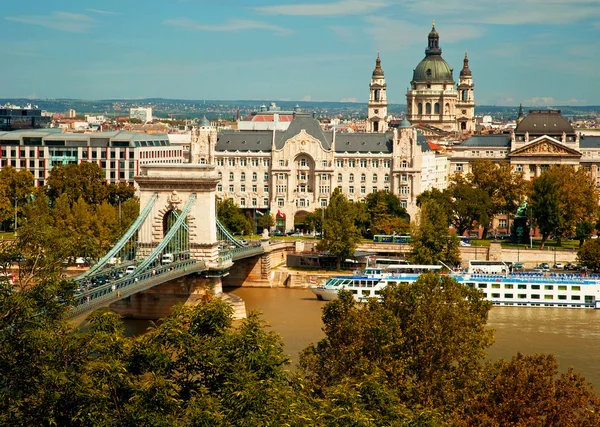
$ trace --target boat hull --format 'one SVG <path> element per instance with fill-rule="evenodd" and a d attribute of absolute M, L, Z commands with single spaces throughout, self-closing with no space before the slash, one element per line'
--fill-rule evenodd
<path fill-rule="evenodd" d="M 337 299 L 338 295 L 338 290 L 336 289 L 328 289 L 321 286 L 309 286 L 309 289 L 316 295 L 317 299 L 324 301 L 329 301 Z"/>

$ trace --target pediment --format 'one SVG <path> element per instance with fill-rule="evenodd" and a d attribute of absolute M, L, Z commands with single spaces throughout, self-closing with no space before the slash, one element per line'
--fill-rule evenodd
<path fill-rule="evenodd" d="M 296 144 L 302 147 L 309 143 L 317 144 L 321 147 L 321 143 L 318 139 L 307 133 L 305 129 L 301 129 L 299 133 L 295 135 L 291 138 L 285 141 L 285 145 L 290 144 Z"/>
<path fill-rule="evenodd" d="M 580 158 L 583 154 L 576 150 L 566 146 L 551 138 L 547 137 L 541 137 L 530 142 L 526 145 L 515 150 L 510 153 L 508 157 L 559 157 Z"/>

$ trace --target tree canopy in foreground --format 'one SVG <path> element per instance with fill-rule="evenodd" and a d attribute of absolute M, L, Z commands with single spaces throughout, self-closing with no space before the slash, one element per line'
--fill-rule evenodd
<path fill-rule="evenodd" d="M 86 329 L 76 328 L 65 319 L 65 304 L 69 304 L 74 286 L 55 273 L 41 271 L 32 285 L 16 291 L 4 280 L 0 286 L 0 425 L 23 426 L 303 426 L 593 426 L 600 424 L 600 402 L 589 384 L 572 370 L 559 374 L 555 359 L 549 355 L 517 356 L 509 361 L 485 362 L 485 351 L 492 341 L 492 332 L 485 327 L 490 306 L 479 291 L 463 287 L 448 276 L 424 275 L 413 286 L 400 283 L 385 288 L 382 302 L 356 303 L 349 292 L 342 292 L 338 300 L 325 304 L 323 312 L 325 339 L 303 351 L 299 369 L 291 372 L 281 338 L 267 327 L 256 312 L 237 324 L 232 323 L 232 307 L 226 302 L 209 296 L 196 306 L 175 306 L 173 315 L 152 326 L 145 335 L 125 338 L 123 324 L 118 315 L 101 309 L 89 315 Z M 0 252 L 0 268 L 7 268 L 11 253 Z"/>

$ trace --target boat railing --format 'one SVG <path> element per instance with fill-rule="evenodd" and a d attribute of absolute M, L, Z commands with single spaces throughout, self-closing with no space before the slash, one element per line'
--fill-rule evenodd
<path fill-rule="evenodd" d="M 548 275 L 520 273 L 518 274 L 511 274 L 507 276 L 490 274 L 489 275 L 483 274 L 476 274 L 466 275 L 465 279 L 470 280 L 494 281 L 498 282 L 524 282 L 547 283 L 569 284 L 576 283 L 595 283 L 599 279 L 595 277 L 586 277 L 574 274 L 563 274 L 554 276 Z"/>

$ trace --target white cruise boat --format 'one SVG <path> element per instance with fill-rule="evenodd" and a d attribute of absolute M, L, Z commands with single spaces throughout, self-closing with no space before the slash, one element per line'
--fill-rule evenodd
<path fill-rule="evenodd" d="M 576 308 L 600 308 L 600 278 L 572 274 L 527 272 L 500 274 L 475 274 L 468 272 L 450 273 L 454 279 L 468 287 L 481 290 L 486 300 L 500 306 L 561 307 Z M 368 268 L 359 274 L 332 277 L 323 285 L 309 287 L 318 299 L 328 301 L 336 299 L 339 290 L 344 289 L 352 292 L 356 301 L 364 301 L 370 298 L 379 298 L 383 289 L 390 283 L 414 283 L 422 273 L 433 271 L 441 273 L 442 267 L 433 265 L 405 265 L 396 266 L 392 269 Z"/>

